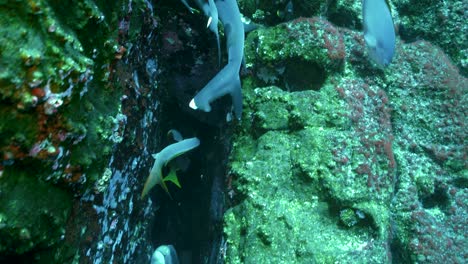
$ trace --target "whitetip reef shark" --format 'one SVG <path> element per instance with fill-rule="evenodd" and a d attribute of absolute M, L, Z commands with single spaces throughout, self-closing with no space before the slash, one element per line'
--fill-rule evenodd
<path fill-rule="evenodd" d="M 174 137 L 178 142 L 172 144 L 166 147 L 158 153 L 151 155 L 155 160 L 154 164 L 147 179 L 142 192 L 141 197 L 142 198 L 147 195 L 150 190 L 156 185 L 159 184 L 170 197 L 172 198 L 167 187 L 165 183 L 166 181 L 170 181 L 177 185 L 180 189 L 180 184 L 175 173 L 176 169 L 172 168 L 168 176 L 164 177 L 162 171 L 163 167 L 167 165 L 170 161 L 179 156 L 199 146 L 200 142 L 198 138 L 195 137 L 187 139 L 183 139 L 177 131 L 173 130 L 168 132 L 172 133 Z"/>
<path fill-rule="evenodd" d="M 189 103 L 189 107 L 196 110 L 201 110 L 207 112 L 211 111 L 210 103 L 225 95 L 229 94 L 232 98 L 234 113 L 239 120 L 241 118 L 242 108 L 242 96 L 240 79 L 239 74 L 240 68 L 242 64 L 244 52 L 244 26 L 236 0 L 208 0 L 207 2 L 202 0 L 196 0 L 197 5 L 203 10 L 208 19 L 208 27 L 216 34 L 219 47 L 219 42 L 217 22 L 218 15 L 223 25 L 227 41 L 228 59 L 228 64 L 212 79 L 205 86 Z M 189 6 L 186 0 L 181 0 L 183 4 L 189 8 L 192 13 L 194 9 Z M 218 50 L 218 59 L 220 62 L 220 53 Z"/>

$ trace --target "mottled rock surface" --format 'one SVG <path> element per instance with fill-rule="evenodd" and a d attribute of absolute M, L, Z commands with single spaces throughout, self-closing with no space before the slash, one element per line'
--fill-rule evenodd
<path fill-rule="evenodd" d="M 125 52 L 118 39 L 117 7 L 106 6 L 103 1 L 88 1 L 1 1 L 0 6 L 0 120 L 0 152 L 2 159 L 0 165 L 0 259 L 11 258 L 28 262 L 33 259 L 51 263 L 51 259 L 61 262 L 70 255 L 63 243 L 74 199 L 84 193 L 101 192 L 106 184 L 102 176 L 115 143 L 121 142 L 121 133 L 125 120 L 119 109 L 122 89 L 108 82 L 113 78 L 113 67 Z M 51 253 L 49 248 L 63 248 Z"/>
<path fill-rule="evenodd" d="M 301 18 L 273 27 L 259 29 L 249 34 L 246 43 L 246 56 L 248 75 L 243 82 L 246 110 L 241 127 L 234 142 L 228 193 L 233 207 L 225 214 L 225 228 L 228 263 L 259 263 L 263 262 L 288 263 L 340 263 L 441 262 L 462 263 L 466 256 L 467 183 L 468 179 L 466 153 L 467 79 L 460 75 L 458 69 L 438 47 L 424 41 L 406 44 L 399 40 L 395 60 L 385 71 L 375 68 L 367 58 L 361 33 L 337 27 L 320 18 Z"/>

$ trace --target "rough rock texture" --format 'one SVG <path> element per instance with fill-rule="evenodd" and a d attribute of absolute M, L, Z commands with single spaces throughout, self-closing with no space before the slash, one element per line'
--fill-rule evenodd
<path fill-rule="evenodd" d="M 205 18 L 198 13 L 192 14 L 178 1 L 160 1 L 153 7 L 152 2 L 136 0 L 123 2 L 85 1 L 0 1 L 0 21 L 2 25 L 0 40 L 0 153 L 3 159 L 0 168 L 0 263 L 148 263 L 153 249 L 162 244 L 174 244 L 179 252 L 195 263 L 221 259 L 218 250 L 221 239 L 224 207 L 223 196 L 224 176 L 230 145 L 230 131 L 225 124 L 228 108 L 221 99 L 213 108 L 223 110 L 205 114 L 191 110 L 187 104 L 193 96 L 216 72 L 216 49 L 211 49 L 207 43 L 215 43 L 206 26 Z M 174 200 L 156 188 L 144 199 L 140 198 L 141 190 L 154 160 L 151 154 L 156 153 L 169 143 L 165 138 L 168 129 L 178 129 L 185 137 L 198 136 L 204 144 L 199 148 L 205 155 L 197 155 L 197 162 L 182 161 L 179 179 L 183 188 L 179 190 L 170 189 Z M 207 167 L 198 164 L 215 164 Z"/>
<path fill-rule="evenodd" d="M 30 258 L 50 263 L 53 253 L 46 251 L 63 240 L 72 205 L 72 198 L 85 192 L 101 191 L 105 184 L 101 177 L 114 144 L 120 141 L 119 127 L 124 125 L 125 118 L 119 114 L 121 89 L 108 83 L 112 76 L 113 61 L 121 58 L 125 49 L 118 45 L 118 24 L 115 14 L 116 10 L 100 1 L 0 1 L 0 120 L 0 153 L 2 158 L 0 167 L 0 258 L 24 256 L 23 260 L 29 262 Z M 69 253 L 56 252 L 56 261 L 60 261 Z"/>
<path fill-rule="evenodd" d="M 389 98 L 394 109 L 392 116 L 395 136 L 394 154 L 400 168 L 399 187 L 394 205 L 396 236 L 399 242 L 414 261 L 432 263 L 446 262 L 451 263 L 464 263 L 468 256 L 466 234 L 468 234 L 468 208 L 467 133 L 466 123 L 468 114 L 467 79 L 459 75 L 457 68 L 451 63 L 449 58 L 438 48 L 427 42 L 420 41 L 403 47 L 399 52 L 402 58 L 408 58 L 394 65 L 395 72 L 401 73 L 389 77 Z"/>
<path fill-rule="evenodd" d="M 260 29 L 249 34 L 246 43 L 246 56 L 248 76 L 244 78 L 245 114 L 234 144 L 228 194 L 232 207 L 225 215 L 225 231 L 227 242 L 227 263 L 293 262 L 298 263 L 358 263 L 423 262 L 436 263 L 445 262 L 462 263 L 466 256 L 467 182 L 468 178 L 466 152 L 467 81 L 439 48 L 424 41 L 408 44 L 399 42 L 394 62 L 384 72 L 376 68 L 367 60 L 361 33 L 334 26 L 325 20 L 317 18 L 301 18 L 270 28 Z"/>
<path fill-rule="evenodd" d="M 35 167 L 42 168 L 45 172 L 35 177 L 56 182 L 81 182 L 87 180 L 95 180 L 102 167 L 92 173 L 88 172 L 93 162 L 93 168 L 97 168 L 94 162 L 99 157 L 110 153 L 110 148 L 119 137 L 111 133 L 119 124 L 118 115 L 119 89 L 105 84 L 109 77 L 111 64 L 115 52 L 123 52 L 117 43 L 117 25 L 110 32 L 108 23 L 117 22 L 109 17 L 92 0 L 67 7 L 75 12 L 67 13 L 63 10 L 65 3 L 58 4 L 40 1 L 21 2 L 0 5 L 2 13 L 2 28 L 1 51 L 3 68 L 0 80 L 2 87 L 0 95 L 2 100 L 0 125 L 1 131 L 0 149 L 2 153 L 5 170 L 11 165 L 28 164 L 35 163 Z M 86 171 L 86 176 L 81 175 Z"/>
<path fill-rule="evenodd" d="M 467 36 L 468 26 L 466 22 L 468 18 L 467 10 L 468 6 L 467 2 L 462 0 L 440 1 L 429 1 L 397 0 L 392 1 L 399 16 L 400 37 L 407 42 L 424 39 L 442 48 L 451 60 L 459 67 L 461 72 L 464 76 L 468 76 L 468 47 Z"/>
<path fill-rule="evenodd" d="M 245 113 L 237 132 L 231 159 L 226 200 L 231 207 L 224 216 L 225 239 L 218 236 L 224 205 L 223 194 L 224 156 L 229 151 L 230 129 L 224 126 L 230 100 L 219 100 L 210 114 L 190 111 L 187 102 L 217 71 L 215 42 L 200 14 L 190 14 L 179 1 L 158 1 L 154 8 L 149 1 L 117 1 L 111 5 L 102 1 L 0 1 L 0 155 L 0 262 L 35 263 L 146 263 L 157 244 L 172 243 L 190 259 L 219 261 L 219 255 L 225 255 L 226 263 L 363 263 L 463 263 L 467 258 L 468 181 L 467 162 L 467 91 L 466 66 L 466 4 L 461 1 L 391 1 L 392 12 L 400 32 L 396 55 L 390 67 L 384 71 L 375 68 L 367 59 L 360 24 L 360 1 L 319 1 L 315 0 L 271 1 L 238 1 L 244 15 L 263 26 L 249 34 L 246 44 L 246 68 L 243 79 Z M 153 160 L 150 155 L 163 147 L 166 128 L 178 128 L 183 134 L 200 136 L 203 143 L 195 157 L 196 168 L 181 178 L 182 190 L 173 190 L 174 201 L 156 191 L 145 201 L 138 197 Z"/>
<path fill-rule="evenodd" d="M 461 73 L 466 77 L 468 73 L 468 43 L 465 38 L 468 27 L 466 21 L 468 17 L 466 11 L 468 7 L 466 1 L 460 0 L 440 1 L 420 0 L 386 0 L 390 7 L 397 31 L 402 40 L 409 43 L 419 40 L 426 40 L 440 47 L 459 68 Z M 264 0 L 239 0 L 239 5 L 244 15 L 260 25 L 272 26 L 301 17 L 307 17 L 318 16 L 323 17 L 335 25 L 357 30 L 362 30 L 362 20 L 361 1 L 347 0 L 328 1 L 318 0 L 280 0 L 276 1 Z"/>

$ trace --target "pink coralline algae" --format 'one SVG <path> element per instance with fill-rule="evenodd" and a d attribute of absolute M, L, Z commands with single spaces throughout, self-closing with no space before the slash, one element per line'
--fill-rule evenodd
<path fill-rule="evenodd" d="M 317 41 L 316 45 L 326 48 L 329 59 L 333 61 L 339 61 L 344 59 L 346 54 L 343 36 L 339 29 L 332 24 L 328 21 L 322 18 L 318 17 L 313 17 L 311 18 L 299 18 L 295 20 L 291 21 L 291 24 L 306 23 L 310 25 L 310 31 L 302 32 L 305 34 L 310 34 L 309 38 L 313 38 Z M 293 36 L 296 34 L 302 34 L 298 31 L 294 31 L 296 32 L 291 32 Z"/>
<path fill-rule="evenodd" d="M 468 231 L 468 216 L 466 180 L 467 159 L 466 136 L 466 117 L 468 113 L 466 91 L 467 79 L 459 74 L 458 70 L 440 49 L 424 40 L 413 43 L 399 46 L 397 59 L 392 67 L 393 74 L 387 76 L 393 120 L 392 124 L 395 137 L 394 152 L 399 168 L 399 188 L 394 199 L 396 228 L 396 235 L 411 260 L 421 263 L 465 263 L 468 256 L 466 235 Z M 409 230 L 406 235 L 402 230 Z"/>
<path fill-rule="evenodd" d="M 468 240 L 465 238 L 468 233 L 468 208 L 467 204 L 468 198 L 468 190 L 453 188 L 451 191 L 445 190 L 448 200 L 445 208 L 418 208 L 411 212 L 412 230 L 409 244 L 409 248 L 412 252 L 412 256 L 414 260 L 427 263 L 464 263 L 468 257 Z"/>
<path fill-rule="evenodd" d="M 298 18 L 286 24 L 289 34 L 293 43 L 297 41 L 300 45 L 314 45 L 310 48 L 326 49 L 326 54 L 331 64 L 342 63 L 346 55 L 346 53 L 343 36 L 338 27 L 336 27 L 325 19 L 318 17 L 313 17 L 311 18 Z M 311 43 L 304 43 L 305 40 L 309 40 Z"/>
<path fill-rule="evenodd" d="M 366 176 L 368 189 L 380 192 L 384 189 L 393 188 L 396 163 L 392 147 L 394 137 L 391 122 L 391 110 L 388 97 L 385 91 L 371 80 L 367 82 L 360 79 L 341 79 L 333 80 L 336 90 L 339 94 L 347 103 L 349 111 L 346 115 L 352 123 L 353 133 L 359 139 L 360 145 L 356 147 L 357 152 L 362 158 L 354 169 L 357 174 Z"/>

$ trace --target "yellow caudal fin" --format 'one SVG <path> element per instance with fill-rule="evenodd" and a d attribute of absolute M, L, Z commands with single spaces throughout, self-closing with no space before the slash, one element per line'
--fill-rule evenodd
<path fill-rule="evenodd" d="M 168 175 L 163 180 L 163 182 L 170 181 L 176 185 L 177 187 L 181 188 L 181 186 L 178 180 L 177 174 L 176 173 L 176 169 L 172 168 L 171 169 Z"/>
<path fill-rule="evenodd" d="M 169 192 L 169 191 L 165 182 L 169 181 L 173 183 L 178 187 L 181 188 L 181 186 L 178 180 L 176 173 L 176 169 L 172 168 L 171 169 L 169 173 L 160 183 L 161 186 L 164 190 L 170 197 L 172 200 L 172 197 Z"/>

